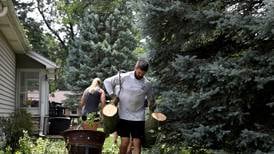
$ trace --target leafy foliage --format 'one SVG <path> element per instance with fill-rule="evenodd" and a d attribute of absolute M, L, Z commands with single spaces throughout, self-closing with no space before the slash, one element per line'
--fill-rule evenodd
<path fill-rule="evenodd" d="M 20 145 L 19 149 L 16 152 L 16 154 L 28 154 L 32 153 L 43 154 L 45 153 L 50 154 L 63 153 L 67 153 L 65 141 L 61 140 L 52 140 L 45 138 L 45 139 L 38 137 L 40 138 L 31 138 L 25 130 L 24 132 L 24 136 L 21 137 L 19 141 Z"/>
<path fill-rule="evenodd" d="M 56 139 L 41 138 L 41 137 L 38 138 L 29 136 L 27 132 L 28 131 L 24 131 L 24 135 L 20 138 L 19 143 L 19 148 L 16 150 L 15 154 L 28 154 L 32 153 L 39 154 L 45 154 L 45 153 L 49 154 L 64 153 L 68 153 L 68 150 L 66 146 L 67 146 L 64 140 Z M 110 136 L 106 138 L 103 146 L 102 153 L 107 154 L 112 154 L 117 153 L 119 152 L 119 148 L 117 144 L 113 144 L 113 136 Z M 7 147 L 5 152 L 1 150 L 0 149 L 0 154 L 11 154 L 11 149 Z"/>
<path fill-rule="evenodd" d="M 67 62 L 67 68 L 66 79 L 69 89 L 76 91 L 81 91 L 88 86 L 93 78 L 98 77 L 103 79 L 109 76 L 116 74 L 117 70 L 122 69 L 128 70 L 128 66 L 133 66 L 135 59 L 133 52 L 136 46 L 136 42 L 132 25 L 132 14 L 131 9 L 125 2 L 121 2 L 116 8 L 107 12 L 102 12 L 94 11 L 92 5 L 86 10 L 84 18 L 80 21 L 80 33 L 78 38 L 74 42 L 71 46 L 68 57 Z"/>
<path fill-rule="evenodd" d="M 33 1 L 13 0 L 14 5 L 19 19 L 23 26 L 25 31 L 32 50 L 40 54 L 54 62 L 61 68 L 57 70 L 57 76 L 59 80 L 55 82 L 50 81 L 50 91 L 53 91 L 57 89 L 65 89 L 63 78 L 62 76 L 63 72 L 63 65 L 64 67 L 66 61 L 62 59 L 67 56 L 67 52 L 55 38 L 55 36 L 47 31 L 43 22 L 39 21 L 37 17 L 34 17 L 30 15 L 34 13 L 35 12 L 37 7 L 35 1 Z"/>
<path fill-rule="evenodd" d="M 95 118 L 95 113 L 88 113 L 87 118 L 87 123 L 89 127 L 93 127 L 94 122 Z"/>
<path fill-rule="evenodd" d="M 118 140 L 118 143 L 114 143 L 114 137 L 115 136 L 111 135 L 110 136 L 106 138 L 102 149 L 102 153 L 107 154 L 114 154 L 119 153 L 119 148 L 120 140 Z"/>
<path fill-rule="evenodd" d="M 73 95 L 69 95 L 65 96 L 69 99 L 64 100 L 63 104 L 64 102 L 64 107 L 69 108 L 71 110 L 77 110 L 79 108 L 79 104 L 75 102 L 80 102 L 80 100 L 81 96 L 76 94 L 71 94 Z"/>
<path fill-rule="evenodd" d="M 143 1 L 142 5 L 144 34 L 150 46 L 150 57 L 155 76 L 160 82 L 158 86 L 160 90 L 159 103 L 160 109 L 168 115 L 169 122 L 166 126 L 165 137 L 159 142 L 170 143 L 183 142 L 190 146 L 200 148 L 224 149 L 235 152 L 253 152 L 257 151 L 268 152 L 274 150 L 273 143 L 273 107 L 273 81 L 274 47 L 272 42 L 274 37 L 273 28 L 274 14 L 272 1 L 205 1 L 160 1 Z"/>
<path fill-rule="evenodd" d="M 153 147 L 153 148 L 148 149 L 144 149 L 143 148 L 142 153 L 147 154 L 155 153 L 160 154 L 194 154 L 192 153 L 199 154 L 211 154 L 214 152 L 204 149 L 196 149 L 191 147 L 187 147 L 184 145 L 179 143 L 179 144 L 173 145 L 162 143 L 164 144 L 158 144 Z"/>
<path fill-rule="evenodd" d="M 11 113 L 12 114 L 8 117 L 1 117 L 0 122 L 0 127 L 3 134 L 0 134 L 4 136 L 5 142 L 4 148 L 10 147 L 13 153 L 19 146 L 19 139 L 24 135 L 23 132 L 25 130 L 29 132 L 32 132 L 32 123 L 31 114 L 26 111 L 27 110 L 21 109 Z"/>

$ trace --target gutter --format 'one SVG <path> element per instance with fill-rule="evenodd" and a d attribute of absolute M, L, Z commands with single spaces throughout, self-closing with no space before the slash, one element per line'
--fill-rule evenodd
<path fill-rule="evenodd" d="M 30 45 L 27 39 L 24 31 L 22 25 L 21 25 L 19 20 L 16 14 L 16 12 L 14 8 L 13 4 L 11 0 L 0 0 L 0 18 L 3 17 L 7 17 L 9 19 L 9 23 L 8 23 L 10 27 L 14 30 L 18 38 L 20 44 L 23 49 L 18 51 L 15 52 L 17 53 L 25 53 L 30 49 Z"/>
<path fill-rule="evenodd" d="M 6 15 L 8 11 L 8 7 L 7 6 L 3 6 L 2 2 L 1 4 L 0 2 L 0 9 L 1 13 L 0 11 L 0 17 L 2 17 L 6 16 Z"/>

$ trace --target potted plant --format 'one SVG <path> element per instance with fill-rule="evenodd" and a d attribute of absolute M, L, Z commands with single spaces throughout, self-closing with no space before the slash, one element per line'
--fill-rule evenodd
<path fill-rule="evenodd" d="M 100 131 L 96 131 L 99 122 L 94 122 L 95 119 L 96 121 L 95 114 L 91 113 L 87 115 L 87 120 L 85 121 L 81 121 L 81 124 L 75 129 L 69 129 L 63 132 L 62 135 L 64 138 L 68 148 L 69 154 L 79 153 L 80 154 L 88 153 L 101 154 L 102 150 L 102 149 L 106 135 L 105 133 Z"/>
<path fill-rule="evenodd" d="M 81 125 L 83 129 L 90 130 L 95 130 L 96 131 L 98 126 L 98 122 L 93 121 L 95 120 L 95 114 L 93 113 L 89 113 L 87 116 L 87 120 L 86 121 L 82 121 L 82 124 Z"/>

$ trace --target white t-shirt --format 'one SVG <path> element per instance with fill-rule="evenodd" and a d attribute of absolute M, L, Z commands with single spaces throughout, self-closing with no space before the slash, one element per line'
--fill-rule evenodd
<path fill-rule="evenodd" d="M 120 101 L 119 102 L 119 111 L 118 109 L 120 119 L 135 121 L 144 121 L 145 119 L 145 109 L 144 105 L 145 99 L 152 100 L 153 98 L 153 92 L 150 84 L 148 80 L 144 77 L 140 80 L 135 79 L 134 71 L 130 71 L 132 72 L 122 73 L 120 74 L 121 84 L 121 91 L 118 97 L 119 97 Z M 115 93 L 116 95 L 119 93 L 115 87 L 119 86 L 119 75 L 116 75 L 111 77 L 104 80 L 104 84 L 107 91 L 110 95 Z"/>

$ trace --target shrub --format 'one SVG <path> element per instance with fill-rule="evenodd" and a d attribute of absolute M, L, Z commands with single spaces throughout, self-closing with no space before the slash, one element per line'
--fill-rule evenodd
<path fill-rule="evenodd" d="M 24 136 L 20 138 L 19 143 L 20 143 L 19 146 L 18 150 L 15 152 L 18 154 L 50 154 L 63 153 L 67 153 L 66 146 L 65 142 L 62 140 L 52 140 L 44 138 L 31 138 L 25 130 L 24 132 Z"/>
<path fill-rule="evenodd" d="M 246 129 L 242 131 L 238 140 L 237 141 L 238 144 L 237 145 L 238 151 L 246 151 L 249 153 L 251 153 L 255 151 L 254 149 L 259 150 L 263 152 L 273 151 L 273 146 L 272 146 L 274 142 L 273 138 L 268 134 L 252 131 Z M 254 147 L 252 148 L 246 148 L 248 147 Z"/>
<path fill-rule="evenodd" d="M 214 153 L 206 149 L 198 149 L 191 147 L 187 147 L 186 145 L 180 144 L 181 143 L 170 145 L 172 144 L 167 144 L 163 143 L 165 144 L 157 144 L 152 147 L 153 148 L 148 149 L 144 149 L 143 148 L 142 153 L 147 154 L 152 154 L 150 153 L 157 154 L 194 154 L 192 153 L 199 154 L 210 154 Z"/>
<path fill-rule="evenodd" d="M 145 0 L 142 6 L 144 19 L 143 28 L 146 39 L 151 51 L 149 55 L 154 76 L 159 82 L 158 86 L 160 98 L 158 102 L 161 110 L 168 116 L 167 125 L 164 129 L 166 133 L 166 139 L 161 143 L 174 143 L 183 142 L 188 146 L 200 148 L 225 149 L 232 153 L 250 153 L 258 151 L 273 152 L 274 98 L 274 46 L 273 41 L 274 35 L 272 26 L 274 13 L 273 9 L 274 1 L 257 1 L 253 3 L 245 1 L 188 1 L 184 0 L 174 1 Z"/>
<path fill-rule="evenodd" d="M 19 139 L 24 135 L 23 130 L 25 130 L 28 132 L 32 132 L 33 128 L 32 123 L 31 114 L 26 111 L 27 110 L 21 109 L 19 110 L 14 111 L 16 112 L 11 113 L 9 117 L 1 117 L 0 120 L 0 127 L 2 131 L 2 135 L 1 136 L 5 138 L 4 141 L 3 146 L 6 150 L 7 147 L 10 147 L 12 152 L 14 152 L 19 146 Z"/>

